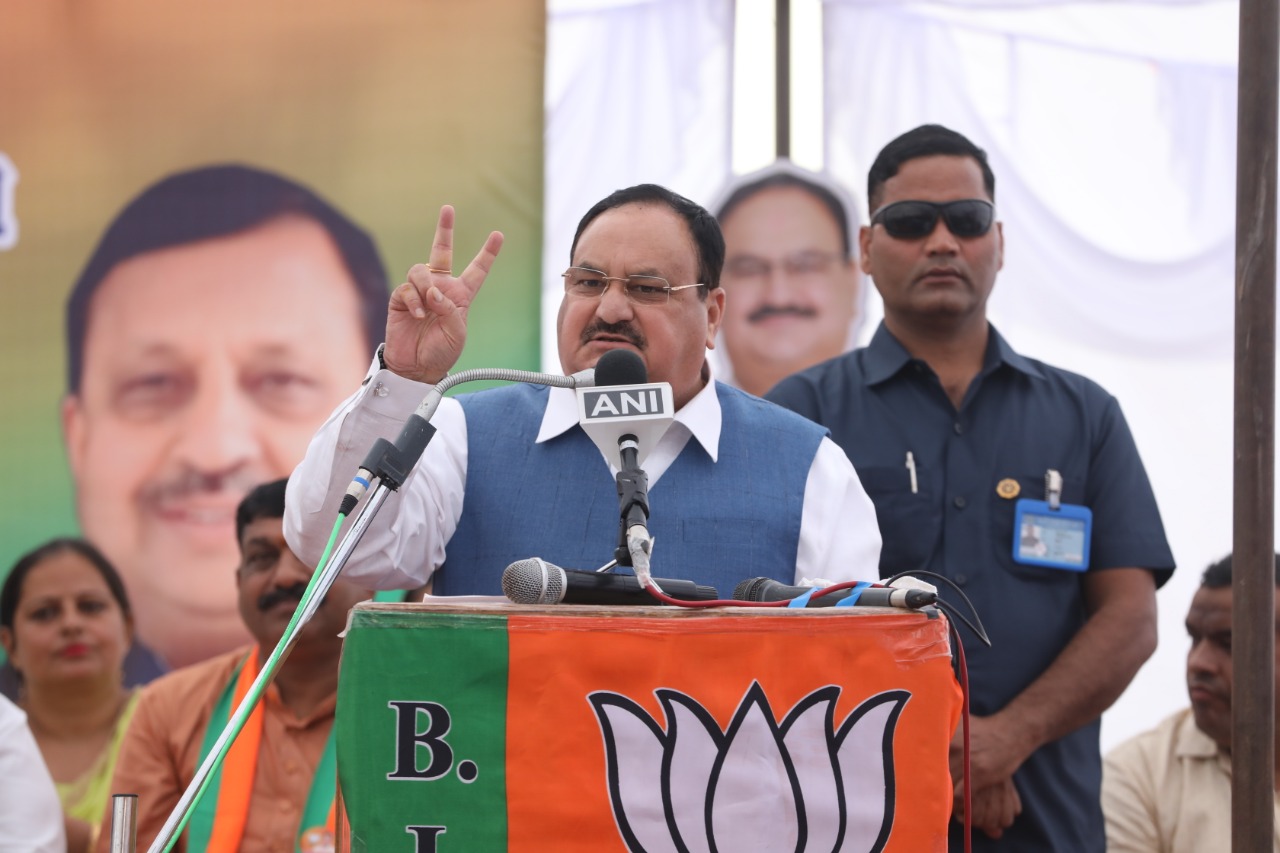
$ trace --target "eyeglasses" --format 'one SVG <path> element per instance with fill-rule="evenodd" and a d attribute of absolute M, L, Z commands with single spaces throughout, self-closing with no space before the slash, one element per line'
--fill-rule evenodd
<path fill-rule="evenodd" d="M 742 280 L 762 280 L 771 277 L 775 267 L 780 267 L 789 277 L 803 277 L 824 274 L 840 256 L 835 252 L 812 251 L 800 251 L 784 257 L 777 262 L 751 255 L 735 256 L 727 262 L 724 272 L 727 277 Z"/>
<path fill-rule="evenodd" d="M 634 275 L 623 277 L 611 277 L 600 271 L 583 267 L 571 267 L 562 274 L 566 296 L 583 299 L 601 298 L 612 281 L 620 282 L 622 291 L 630 302 L 637 305 L 656 306 L 668 304 L 671 292 L 706 286 L 700 283 L 672 287 L 667 280 L 658 276 Z"/>
<path fill-rule="evenodd" d="M 871 225 L 882 224 L 889 235 L 898 239 L 919 239 L 932 233 L 940 217 L 944 220 L 950 232 L 957 238 L 974 238 L 984 235 L 989 231 L 994 220 L 994 206 L 989 201 L 978 199 L 964 199 L 945 203 L 911 200 L 892 203 L 879 208 L 871 217 Z"/>

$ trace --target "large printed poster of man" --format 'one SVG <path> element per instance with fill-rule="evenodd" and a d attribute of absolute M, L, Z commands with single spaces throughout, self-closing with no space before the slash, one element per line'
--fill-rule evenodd
<path fill-rule="evenodd" d="M 244 0 L 182 10 L 157 0 L 120 6 L 103 1 L 80 4 L 8 4 L 0 34 L 0 215 L 0 391 L 10 403 L 0 430 L 0 459 L 15 476 L 0 503 L 0 576 L 19 555 L 52 536 L 83 532 L 117 566 L 133 598 L 138 638 L 171 666 L 191 663 L 245 642 L 234 596 L 234 506 L 252 486 L 289 474 L 316 428 L 358 384 L 382 338 L 389 288 L 428 253 L 435 215 L 444 202 L 460 209 L 459 243 L 477 243 L 493 228 L 507 235 L 502 257 L 474 308 L 465 366 L 536 367 L 541 191 L 541 116 L 544 7 L 536 0 L 440 1 L 367 7 L 328 0 L 261 5 Z"/>
<path fill-rule="evenodd" d="M 724 231 L 726 258 L 722 281 L 727 295 L 724 320 L 715 356 L 718 378 L 759 396 L 785 377 L 853 348 L 864 316 L 863 303 L 867 289 L 856 260 L 858 208 L 845 189 L 828 176 L 780 159 L 764 169 L 732 179 L 711 207 Z"/>
<path fill-rule="evenodd" d="M 66 303 L 67 392 L 62 405 L 62 423 L 81 530 L 117 564 L 137 603 L 134 612 L 142 637 L 175 663 L 201 659 L 210 647 L 236 644 L 244 624 L 233 609 L 209 606 L 225 597 L 229 538 L 237 505 L 250 489 L 290 473 L 318 425 L 361 379 L 370 354 L 383 338 L 387 311 L 387 275 L 371 237 L 311 191 L 278 175 L 245 166 L 221 165 L 188 170 L 162 179 L 131 201 L 107 229 Z M 201 629 L 191 632 L 192 617 L 199 615 Z"/>

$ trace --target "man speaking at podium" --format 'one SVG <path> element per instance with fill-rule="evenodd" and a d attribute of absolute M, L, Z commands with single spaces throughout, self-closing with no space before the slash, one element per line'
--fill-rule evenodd
<path fill-rule="evenodd" d="M 588 210 L 575 234 L 556 328 L 561 366 L 566 375 L 590 368 L 609 350 L 624 348 L 639 354 L 651 381 L 671 384 L 675 419 L 642 463 L 649 480 L 655 574 L 685 578 L 728 592 L 743 578 L 765 575 L 789 583 L 805 577 L 841 580 L 874 577 L 881 544 L 873 506 L 847 459 L 818 426 L 769 403 L 713 381 L 706 358 L 722 319 L 725 295 L 719 284 L 725 244 L 716 220 L 702 207 L 658 185 L 641 185 L 617 191 Z M 414 588 L 431 580 L 435 594 L 499 594 L 503 569 L 533 555 L 566 568 L 592 570 L 609 561 L 618 537 L 617 458 L 606 458 L 580 427 L 574 390 L 520 384 L 443 400 L 431 423 L 438 431 L 400 490 L 389 499 L 345 569 L 348 578 L 382 588 Z M 428 390 L 452 369 L 465 346 L 467 312 L 502 246 L 496 231 L 464 271 L 453 273 L 453 208 L 441 212 L 428 263 L 414 266 L 390 299 L 386 340 L 361 387 L 322 427 L 290 482 L 285 531 L 293 550 L 312 565 L 319 560 L 344 490 L 377 437 L 393 439 Z"/>

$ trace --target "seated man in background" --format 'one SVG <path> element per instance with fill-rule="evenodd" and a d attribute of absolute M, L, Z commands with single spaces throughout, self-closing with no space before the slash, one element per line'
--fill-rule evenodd
<path fill-rule="evenodd" d="M 1185 620 L 1190 641 L 1185 678 L 1192 707 L 1177 712 L 1155 727 L 1117 746 L 1105 759 L 1102 794 L 1109 853 L 1196 853 L 1228 850 L 1232 844 L 1231 709 L 1233 682 L 1232 649 L 1232 561 L 1229 555 L 1206 569 Z M 1276 828 L 1280 833 L 1280 794 L 1276 799 Z M 1280 587 L 1280 555 L 1276 556 L 1275 579 Z M 1280 662 L 1276 665 L 1276 684 L 1280 690 Z M 1280 834 L 1276 835 L 1274 849 L 1280 852 Z M 1275 763 L 1280 772 L 1280 750 Z"/>
<path fill-rule="evenodd" d="M 853 346 L 862 315 L 863 280 L 856 261 L 849 212 L 856 210 L 843 189 L 825 176 L 802 169 L 785 160 L 740 179 L 719 207 L 717 217 L 724 234 L 726 249 L 723 283 L 726 299 L 721 337 L 724 346 L 716 370 L 720 379 L 761 397 L 782 378 L 845 352 Z"/>
<path fill-rule="evenodd" d="M 187 849 L 234 849 L 246 852 L 295 849 L 305 835 L 304 850 L 325 834 L 331 851 L 336 772 L 333 731 L 339 658 L 348 610 L 371 593 L 340 580 L 335 582 L 226 756 L 221 771 L 221 786 L 207 791 L 186 829 Z M 138 847 L 145 850 L 154 840 L 260 668 L 280 640 L 313 573 L 287 548 L 282 531 L 286 480 L 276 481 L 254 488 L 237 508 L 236 525 L 241 554 L 236 580 L 240 613 L 256 644 L 174 672 L 146 686 L 125 738 L 112 782 L 112 792 L 138 794 Z M 104 825 L 97 850 L 109 851 L 110 826 Z M 219 839 L 220 845 L 197 843 L 205 839 Z"/>
<path fill-rule="evenodd" d="M 728 593 L 744 578 L 763 575 L 790 583 L 799 578 L 861 579 L 875 573 L 880 543 L 872 506 L 847 458 L 818 425 L 711 379 L 706 352 L 714 343 L 726 303 L 720 280 L 725 248 L 718 224 L 704 208 L 662 187 L 641 185 L 617 191 L 591 208 L 577 227 L 556 327 L 561 365 L 567 375 L 592 367 L 610 349 L 630 349 L 646 364 L 648 381 L 671 384 L 676 417 L 647 458 L 655 575 L 686 578 Z M 375 587 L 410 588 L 432 580 L 435 595 L 499 594 L 501 573 L 512 563 L 535 555 L 570 569 L 594 569 L 610 560 L 618 534 L 617 458 L 607 458 L 580 427 L 574 391 L 514 385 L 443 400 L 432 423 L 438 429 L 418 464 L 371 525 L 344 571 Z M 379 350 L 363 386 L 324 426 L 290 481 L 286 534 L 296 553 L 313 565 L 320 556 L 344 491 L 376 437 L 394 438 L 427 391 L 451 370 L 465 345 L 467 311 L 495 260 L 503 236 L 496 231 L 461 275 L 452 274 L 453 208 L 443 208 L 427 265 L 415 265 L 391 297 L 385 349 Z"/>

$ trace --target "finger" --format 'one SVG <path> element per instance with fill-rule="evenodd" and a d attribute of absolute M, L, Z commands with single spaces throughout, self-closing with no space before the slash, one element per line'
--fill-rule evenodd
<path fill-rule="evenodd" d="M 438 276 L 427 264 L 416 264 L 410 268 L 407 277 L 407 282 L 416 292 L 418 296 L 418 303 L 424 307 L 428 305 L 430 291 L 440 285 L 449 286 L 450 279 Z M 414 315 L 420 317 L 425 315 Z"/>
<path fill-rule="evenodd" d="M 1002 801 L 1000 804 L 1001 808 L 992 814 L 989 823 L 1002 829 L 1012 826 L 1016 815 L 1012 807 L 1012 803 L 1008 801 Z"/>
<path fill-rule="evenodd" d="M 452 271 L 452 265 L 455 212 L 451 205 L 443 205 L 440 212 L 430 253 L 428 266 L 433 270 L 440 271 Z"/>
<path fill-rule="evenodd" d="M 440 287 L 431 287 L 425 294 L 424 303 L 427 310 L 432 315 L 439 331 L 443 338 L 460 351 L 466 337 L 466 327 L 465 312 Z"/>
<path fill-rule="evenodd" d="M 406 279 L 420 294 L 425 296 L 426 292 L 434 285 L 438 278 L 434 278 L 434 270 L 427 264 L 418 263 L 413 265 L 406 275 Z"/>
<path fill-rule="evenodd" d="M 409 284 L 415 288 L 423 305 L 429 311 L 435 311 L 436 298 L 432 295 L 435 290 L 449 299 L 449 308 L 456 307 L 465 312 L 471 303 L 474 293 L 462 278 L 454 278 L 449 275 L 445 275 L 425 264 L 416 264 L 409 271 L 407 277 Z"/>
<path fill-rule="evenodd" d="M 504 241 L 503 233 L 495 231 L 490 234 L 482 247 L 460 276 L 470 294 L 474 295 L 482 285 L 496 260 Z"/>
<path fill-rule="evenodd" d="M 423 303 L 427 310 L 439 317 L 447 317 L 455 314 L 457 308 L 455 304 L 441 288 L 434 286 L 430 286 L 423 295 Z"/>
<path fill-rule="evenodd" d="M 411 280 L 400 285 L 393 291 L 390 302 L 390 311 L 402 310 L 406 311 L 417 319 L 425 319 L 426 313 L 420 289 Z"/>

